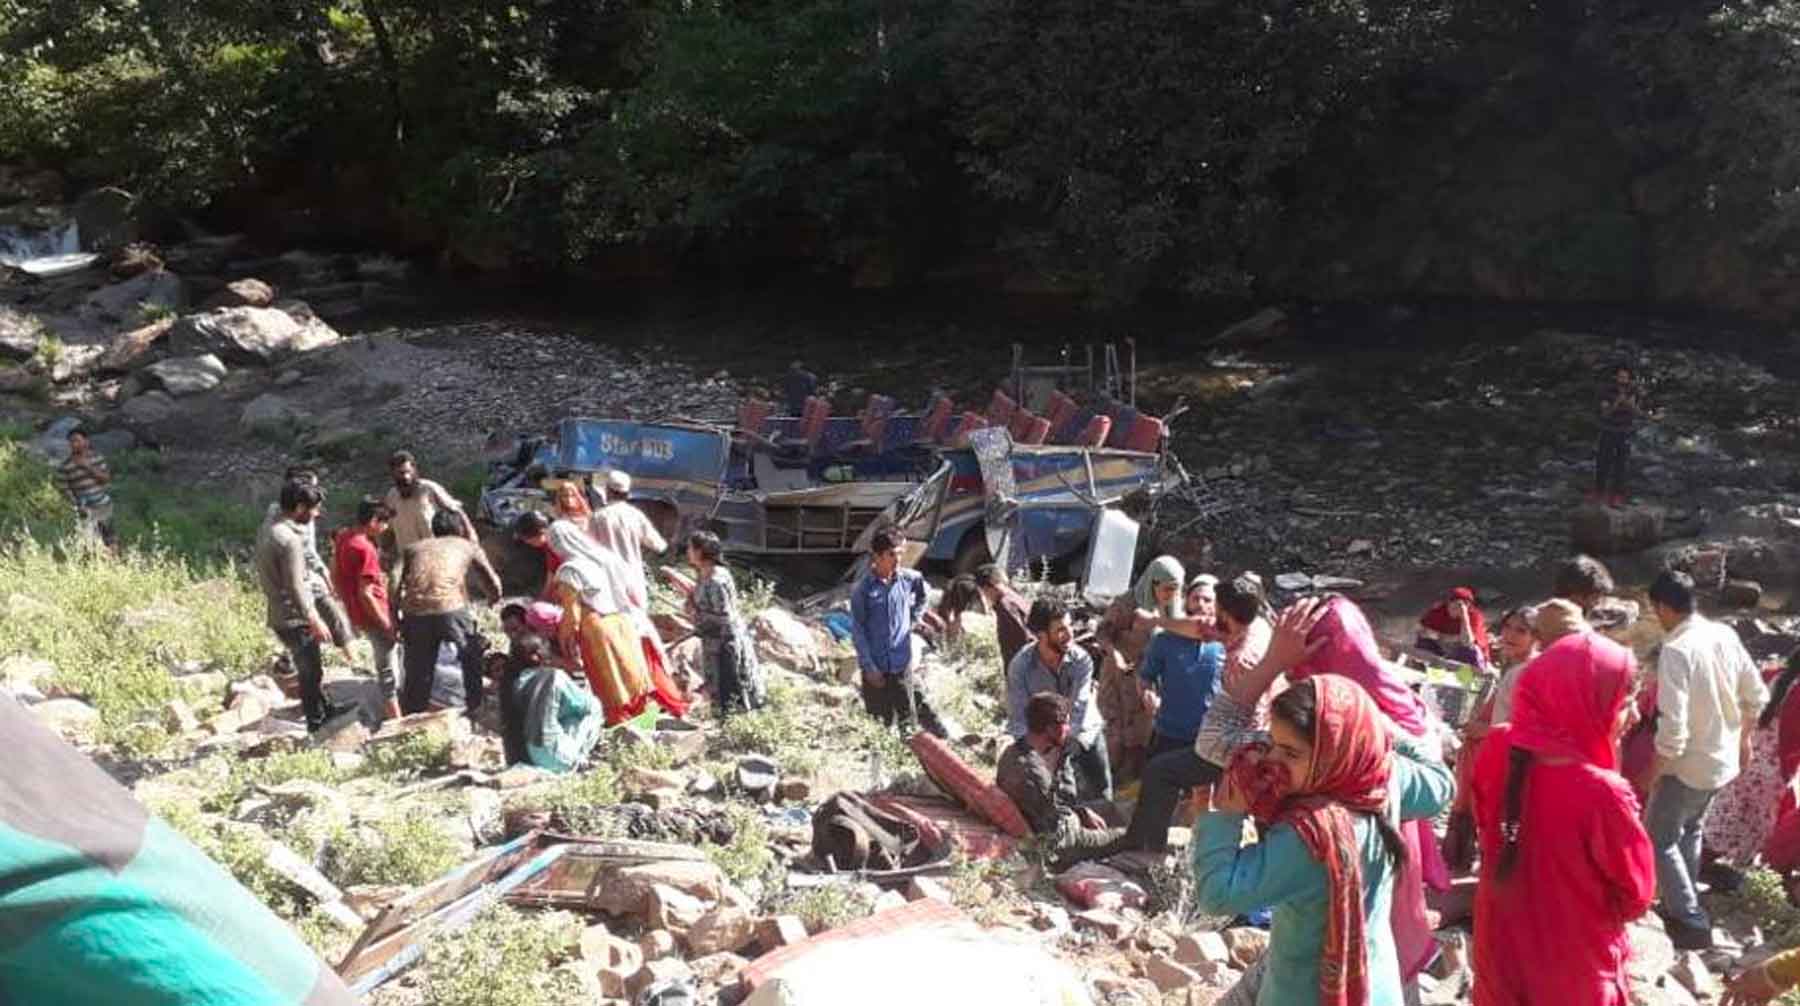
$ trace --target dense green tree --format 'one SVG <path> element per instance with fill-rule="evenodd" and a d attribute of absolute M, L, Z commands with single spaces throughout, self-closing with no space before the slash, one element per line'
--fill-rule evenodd
<path fill-rule="evenodd" d="M 1784 311 L 1800 222 L 1800 0 L 1543 0 L 1525 5 L 1456 0 L 1138 0 L 1101 5 L 1059 0 L 236 0 L 0 0 L 0 159 L 57 167 L 79 185 L 121 183 L 176 211 L 208 208 L 262 223 L 301 208 L 337 236 L 436 252 L 479 266 L 579 266 L 617 249 L 649 247 L 689 265 L 827 264 L 897 281 L 958 260 L 1029 266 L 1075 290 L 1119 302 L 1152 290 L 1196 295 L 1451 296 L 1593 300 L 1652 298 Z"/>

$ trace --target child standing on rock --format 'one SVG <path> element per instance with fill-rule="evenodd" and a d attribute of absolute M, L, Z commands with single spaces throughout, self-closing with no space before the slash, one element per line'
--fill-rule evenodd
<path fill-rule="evenodd" d="M 1630 450 L 1630 441 L 1638 420 L 1643 413 L 1641 392 L 1630 366 L 1622 364 L 1615 369 L 1613 383 L 1604 396 L 1601 405 L 1601 428 L 1597 441 L 1595 487 L 1591 498 L 1595 502 L 1619 507 L 1626 502 L 1625 477 Z"/>

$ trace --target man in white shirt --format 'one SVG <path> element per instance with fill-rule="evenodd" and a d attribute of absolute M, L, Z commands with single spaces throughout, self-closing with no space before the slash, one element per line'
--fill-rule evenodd
<path fill-rule="evenodd" d="M 631 480 L 628 473 L 613 469 L 605 475 L 607 503 L 591 516 L 589 531 L 596 540 L 619 556 L 633 572 L 636 584 L 647 594 L 647 580 L 644 570 L 644 553 L 659 555 L 667 550 L 668 544 L 644 512 L 629 502 Z"/>
<path fill-rule="evenodd" d="M 1718 791 L 1734 780 L 1748 757 L 1754 722 L 1769 695 L 1756 666 L 1732 628 L 1705 618 L 1695 610 L 1694 582 L 1686 573 L 1665 570 L 1649 588 L 1652 609 L 1666 633 L 1657 669 L 1658 713 L 1654 761 L 1642 783 L 1649 796 L 1645 823 L 1655 848 L 1660 912 L 1676 949 L 1701 950 L 1711 947 L 1711 921 L 1699 904 L 1695 886 L 1705 814 Z"/>

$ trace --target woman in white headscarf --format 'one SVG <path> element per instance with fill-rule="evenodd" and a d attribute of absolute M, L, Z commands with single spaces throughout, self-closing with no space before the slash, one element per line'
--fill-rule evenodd
<path fill-rule="evenodd" d="M 1117 781 L 1128 781 L 1142 775 L 1154 722 L 1153 693 L 1137 672 L 1154 630 L 1147 620 L 1152 617 L 1180 617 L 1183 613 L 1182 590 L 1185 572 L 1178 560 L 1166 555 L 1154 560 L 1140 576 L 1131 595 L 1118 597 L 1104 614 L 1094 633 L 1100 664 L 1095 697 L 1104 720 L 1108 754 Z"/>
<path fill-rule="evenodd" d="M 622 559 L 598 543 L 576 523 L 559 519 L 548 530 L 548 545 L 561 561 L 553 580 L 553 595 L 564 611 L 558 634 L 570 656 L 579 660 L 591 689 L 604 707 L 608 726 L 637 717 L 652 697 L 673 716 L 685 714 L 685 704 L 664 679 L 658 682 L 647 660 L 645 642 L 639 630 L 637 613 L 647 609 L 647 598 Z"/>

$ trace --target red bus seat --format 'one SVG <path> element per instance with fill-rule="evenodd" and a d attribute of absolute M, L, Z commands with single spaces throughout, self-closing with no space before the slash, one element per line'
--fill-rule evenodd
<path fill-rule="evenodd" d="M 1155 453 L 1161 449 L 1164 432 L 1164 425 L 1161 419 L 1153 416 L 1139 415 L 1123 442 L 1124 449 L 1149 453 Z"/>
<path fill-rule="evenodd" d="M 1018 407 L 1017 403 L 1003 391 L 996 389 L 991 398 L 986 413 L 986 417 L 993 426 L 1005 426 L 1009 425 L 1014 414 Z"/>
<path fill-rule="evenodd" d="M 1106 443 L 1112 428 L 1112 419 L 1105 415 L 1094 415 L 1072 441 L 1073 445 L 1091 448 L 1100 448 Z"/>
<path fill-rule="evenodd" d="M 1028 418 L 1022 431 L 1015 433 L 1014 439 L 1017 443 L 1025 445 L 1043 445 L 1051 429 L 1049 420 L 1041 417 L 1034 416 L 1027 412 L 1021 413 Z M 1015 430 L 1020 425 L 1015 420 Z"/>
<path fill-rule="evenodd" d="M 947 395 L 937 395 L 932 400 L 919 426 L 915 439 L 920 442 L 941 442 L 949 429 L 952 416 L 953 402 Z"/>

